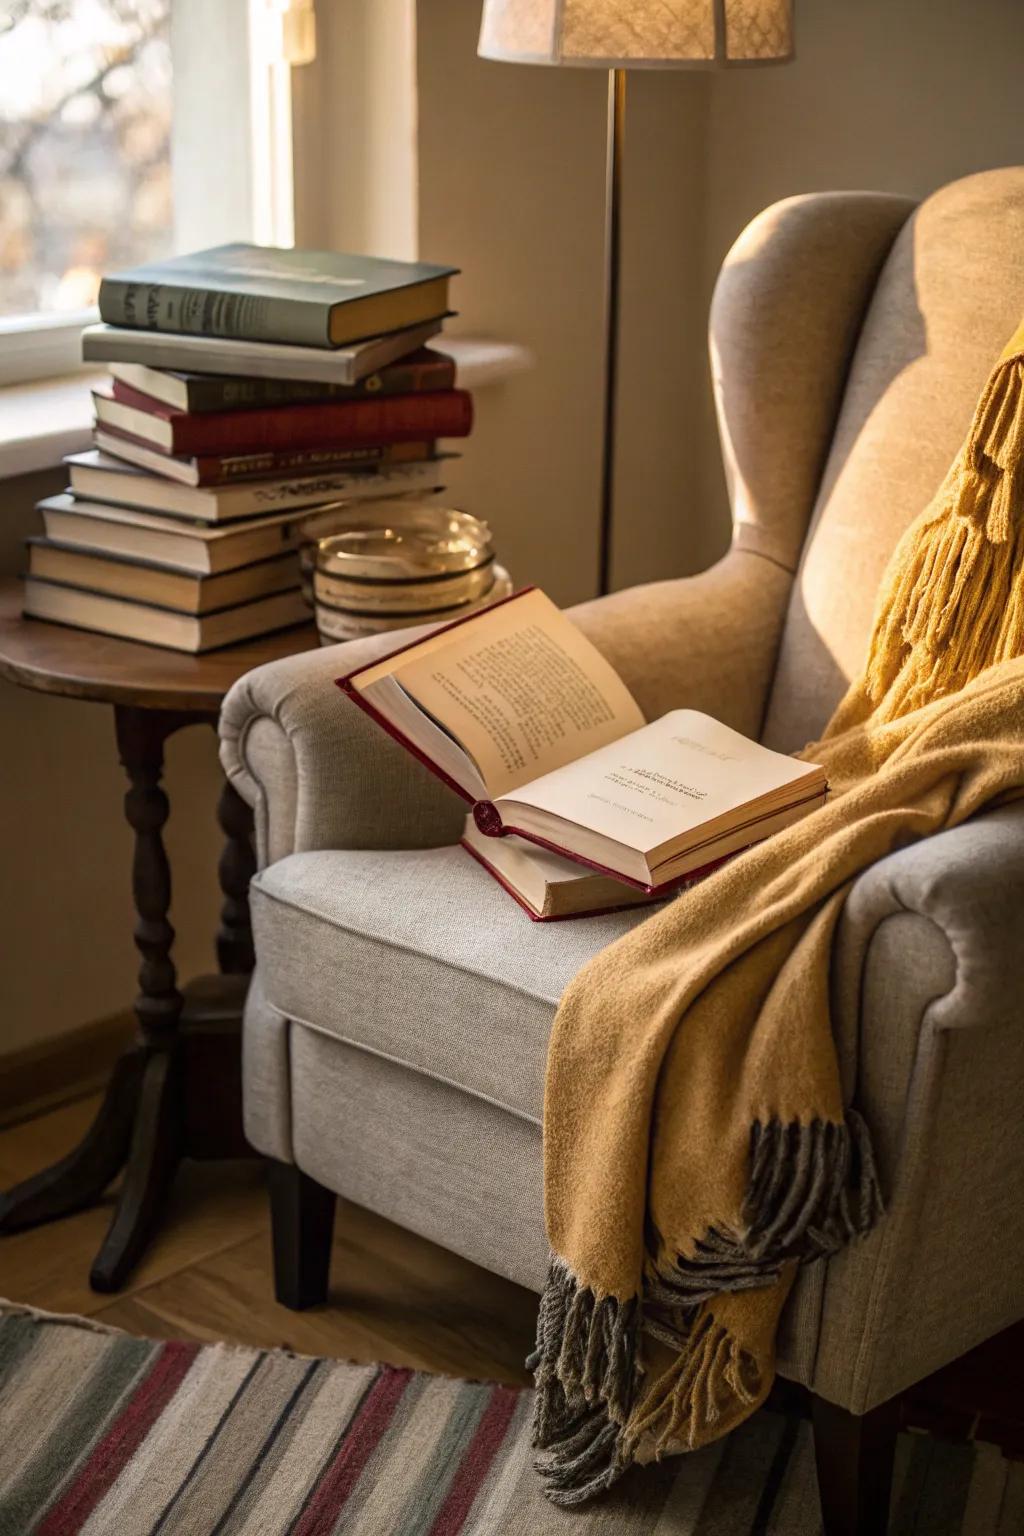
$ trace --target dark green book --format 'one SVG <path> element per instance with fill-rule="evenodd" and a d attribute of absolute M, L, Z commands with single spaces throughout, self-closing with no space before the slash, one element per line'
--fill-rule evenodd
<path fill-rule="evenodd" d="M 179 410 L 197 414 L 245 408 L 441 391 L 454 387 L 457 372 L 453 358 L 424 346 L 399 361 L 388 364 L 352 385 L 309 382 L 281 379 L 235 376 L 160 369 L 140 363 L 111 363 L 108 368 L 114 380 L 114 397 L 118 399 L 125 385 Z"/>
<path fill-rule="evenodd" d="M 103 278 L 98 303 L 104 323 L 121 327 L 320 347 L 336 347 L 424 323 L 448 312 L 448 282 L 457 269 L 426 263 L 411 263 L 332 252 L 292 250 L 236 243 L 147 265 Z"/>

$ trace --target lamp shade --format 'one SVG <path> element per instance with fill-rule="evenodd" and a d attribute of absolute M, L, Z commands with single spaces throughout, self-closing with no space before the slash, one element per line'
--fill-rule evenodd
<path fill-rule="evenodd" d="M 478 54 L 489 59 L 511 62 L 615 68 L 649 67 L 676 68 L 729 64 L 783 62 L 793 56 L 793 0 L 485 0 Z"/>

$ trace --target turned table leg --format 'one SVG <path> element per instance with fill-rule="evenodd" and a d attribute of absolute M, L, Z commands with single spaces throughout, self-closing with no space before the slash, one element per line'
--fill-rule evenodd
<path fill-rule="evenodd" d="M 226 779 L 218 802 L 218 820 L 225 839 L 218 866 L 220 886 L 224 898 L 216 941 L 219 968 L 222 975 L 249 975 L 254 967 L 254 953 L 250 922 L 248 894 L 249 884 L 256 871 L 256 862 L 252 843 L 253 817 L 251 809 L 240 797 L 230 781 Z"/>
<path fill-rule="evenodd" d="M 139 991 L 134 1005 L 140 1037 L 115 1066 L 96 1120 L 80 1144 L 61 1161 L 0 1196 L 0 1234 L 32 1226 L 96 1203 L 121 1170 L 125 1170 L 111 1223 L 89 1275 L 92 1288 L 105 1293 L 120 1287 L 143 1252 L 159 1218 L 175 1170 L 182 1157 L 235 1158 L 253 1155 L 244 1138 L 241 1116 L 240 1043 L 241 1016 L 253 955 L 247 889 L 254 868 L 251 812 L 230 785 L 223 786 L 217 816 L 226 840 L 218 865 L 223 901 L 217 941 L 220 976 L 198 978 L 182 994 L 171 953 L 175 935 L 170 921 L 171 873 L 162 835 L 170 806 L 162 784 L 165 741 L 183 726 L 211 720 L 208 714 L 116 705 L 115 720 L 118 751 L 129 782 L 124 810 L 135 837 L 132 870 Z"/>
<path fill-rule="evenodd" d="M 100 1292 L 120 1287 L 149 1241 L 183 1150 L 183 1066 L 178 1027 L 184 1000 L 177 986 L 172 951 L 174 932 L 168 916 L 171 898 L 171 873 L 162 835 L 170 804 L 161 784 L 166 739 L 193 717 L 116 705 L 115 720 L 119 756 L 129 780 L 124 813 L 136 837 L 132 868 L 132 888 L 137 917 L 133 938 L 140 955 L 139 990 L 134 1006 L 140 1029 L 141 1080 L 127 1163 L 112 1222 L 91 1270 L 89 1283 Z"/>
<path fill-rule="evenodd" d="M 170 903 L 170 873 L 161 833 L 168 814 L 168 800 L 161 786 L 164 742 L 179 728 L 208 717 L 196 714 L 115 706 L 118 749 L 130 782 L 124 810 L 136 836 L 132 875 L 137 920 L 134 938 L 141 957 L 136 1008 L 141 1038 L 116 1064 L 95 1121 L 83 1140 L 66 1157 L 0 1196 L 0 1233 L 17 1231 L 94 1204 L 123 1167 L 126 1171 L 112 1222 L 90 1276 L 93 1287 L 106 1292 L 122 1284 L 148 1239 L 181 1151 L 181 1071 L 178 1026 L 182 1005 L 170 952 L 174 936 L 167 914 Z"/>
<path fill-rule="evenodd" d="M 224 782 L 218 802 L 217 819 L 225 839 L 217 866 L 222 900 L 216 947 L 219 974 L 196 977 L 185 990 L 183 1022 L 186 1072 L 185 1134 L 187 1156 L 200 1159 L 252 1158 L 255 1154 L 245 1138 L 242 1108 L 242 1020 L 254 955 L 249 913 L 248 886 L 256 867 L 252 838 L 253 814 L 228 781 Z"/>

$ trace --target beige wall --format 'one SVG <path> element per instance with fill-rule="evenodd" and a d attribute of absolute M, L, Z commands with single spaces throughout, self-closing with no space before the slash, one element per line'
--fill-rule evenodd
<path fill-rule="evenodd" d="M 121 811 L 125 782 L 117 762 L 111 710 L 107 706 L 43 696 L 0 682 L 0 1055 L 122 1009 L 134 997 L 137 962 L 131 936 L 133 917 L 130 896 L 131 837 Z M 178 962 L 184 975 L 212 967 L 211 941 L 217 914 L 215 866 L 220 844 L 214 819 L 218 782 L 215 743 L 210 729 L 185 731 L 169 744 L 166 783 L 173 807 L 166 837 L 177 888 L 171 917 L 179 931 Z M 3 482 L 0 488 L 0 572 L 7 577 L 22 569 L 22 539 L 35 529 L 34 501 L 63 487 L 64 473 L 56 471 Z"/>
<path fill-rule="evenodd" d="M 479 397 L 476 429 L 450 479 L 453 500 L 490 518 L 516 579 L 541 583 L 562 603 L 591 596 L 596 585 L 603 343 L 602 312 L 606 76 L 602 73 L 495 64 L 475 57 L 480 0 L 425 0 L 419 7 L 420 249 L 424 258 L 459 262 L 457 329 L 511 339 L 531 348 L 535 369 Z M 700 248 L 693 238 L 701 181 L 701 145 L 707 81 L 696 76 L 635 75 L 630 81 L 626 164 L 627 210 L 624 249 L 617 579 L 622 584 L 687 568 L 690 508 L 688 491 L 696 452 L 690 407 L 696 382 L 690 358 L 695 346 L 693 291 L 699 280 Z"/>

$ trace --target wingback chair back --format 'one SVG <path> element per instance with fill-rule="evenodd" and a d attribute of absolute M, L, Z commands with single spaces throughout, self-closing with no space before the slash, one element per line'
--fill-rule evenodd
<path fill-rule="evenodd" d="M 1014 168 L 975 175 L 942 189 L 916 208 L 904 198 L 867 193 L 795 198 L 770 208 L 748 227 L 727 257 L 716 288 L 711 319 L 711 351 L 724 453 L 733 496 L 736 543 L 795 572 L 774 672 L 765 701 L 763 740 L 775 748 L 794 751 L 818 734 L 865 654 L 879 579 L 900 534 L 929 500 L 965 435 L 978 394 L 996 357 L 1024 311 L 1024 169 Z"/>

